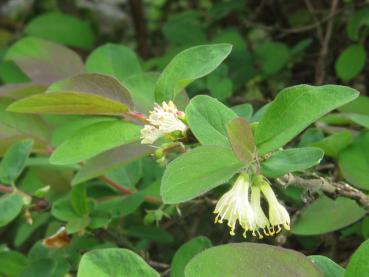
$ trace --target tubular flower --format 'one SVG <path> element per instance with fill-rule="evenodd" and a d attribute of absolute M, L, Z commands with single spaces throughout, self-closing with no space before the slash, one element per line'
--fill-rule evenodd
<path fill-rule="evenodd" d="M 263 236 L 260 232 L 259 230 L 262 229 L 265 235 L 268 236 L 270 235 L 269 231 L 270 225 L 269 221 L 265 215 L 263 210 L 261 206 L 261 198 L 260 187 L 258 186 L 254 186 L 254 184 L 251 188 L 251 206 L 253 210 L 255 217 L 255 223 L 256 227 L 254 232 L 253 233 L 254 237 L 255 235 L 255 230 L 258 235 L 260 239 L 264 237 Z"/>
<path fill-rule="evenodd" d="M 290 228 L 290 217 L 287 211 L 284 206 L 280 204 L 275 195 L 274 192 L 271 187 L 267 181 L 265 181 L 260 184 L 260 188 L 268 203 L 269 209 L 269 221 L 271 226 L 269 229 L 269 234 L 272 235 L 281 231 L 281 226 L 282 226 L 287 230 L 291 229 Z M 277 228 L 276 230 L 274 229 Z"/>
<path fill-rule="evenodd" d="M 179 118 L 184 117 L 184 113 L 178 110 L 175 104 L 170 100 L 169 103 L 163 102 L 162 106 L 155 104 L 153 112 L 151 110 L 148 120 L 150 124 L 144 126 L 144 127 L 141 131 L 141 144 L 151 144 L 157 140 L 160 137 L 177 131 L 184 132 L 188 129 L 188 126 Z"/>
<path fill-rule="evenodd" d="M 251 206 L 249 201 L 249 197 L 250 183 L 249 176 L 245 174 L 241 174 L 237 179 L 232 188 L 226 193 L 221 197 L 216 206 L 214 212 L 217 215 L 215 219 L 215 223 L 223 223 L 224 220 L 227 220 L 227 223 L 230 228 L 230 233 L 232 236 L 235 235 L 235 229 L 237 221 L 244 230 L 243 236 L 246 237 L 246 231 L 253 231 L 254 233 L 256 227 L 255 214 Z"/>

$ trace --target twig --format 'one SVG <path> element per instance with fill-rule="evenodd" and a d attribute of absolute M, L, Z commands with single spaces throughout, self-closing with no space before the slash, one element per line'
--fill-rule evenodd
<path fill-rule="evenodd" d="M 125 194 L 129 195 L 134 193 L 134 191 L 132 191 L 123 187 L 123 186 L 117 183 L 109 178 L 105 176 L 100 176 L 99 179 L 105 183 L 113 187 L 124 194 Z M 152 196 L 147 195 L 145 196 L 144 197 L 145 201 L 154 204 L 162 204 L 161 200 L 157 198 Z"/>
<path fill-rule="evenodd" d="M 278 178 L 277 181 L 281 186 L 285 186 L 292 185 L 298 187 L 315 191 L 320 190 L 330 196 L 334 197 L 341 196 L 355 200 L 358 204 L 365 208 L 369 213 L 369 196 L 357 189 L 346 183 L 342 183 L 331 181 L 326 178 L 321 177 L 317 177 L 313 179 L 307 179 L 297 176 L 291 174 L 287 174 L 282 177 Z"/>
<path fill-rule="evenodd" d="M 2 184 L 0 184 L 0 192 L 5 193 L 9 193 L 13 192 L 13 191 L 12 187 L 7 186 Z"/>
<path fill-rule="evenodd" d="M 319 23 L 319 21 L 315 13 L 314 7 L 310 1 L 311 0 L 304 0 L 305 4 L 307 7 L 313 18 L 315 23 Z M 322 42 L 323 40 L 323 32 L 321 26 L 321 24 L 317 24 L 316 27 L 317 31 L 317 35 L 320 41 Z"/>
<path fill-rule="evenodd" d="M 329 15 L 332 17 L 328 22 L 326 31 L 321 49 L 319 54 L 318 61 L 316 67 L 316 73 L 315 80 L 317 84 L 321 84 L 324 83 L 325 78 L 326 74 L 325 70 L 326 66 L 326 58 L 328 51 L 329 47 L 329 43 L 331 39 L 333 27 L 333 16 L 336 12 L 338 4 L 338 0 L 332 0 L 332 4 L 331 6 Z"/>

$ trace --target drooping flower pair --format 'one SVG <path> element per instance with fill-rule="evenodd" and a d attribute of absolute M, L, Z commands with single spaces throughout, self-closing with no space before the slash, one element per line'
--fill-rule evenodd
<path fill-rule="evenodd" d="M 161 106 L 156 103 L 152 112 L 151 110 L 148 120 L 149 124 L 145 125 L 141 132 L 141 144 L 152 144 L 161 137 L 177 132 L 181 135 L 185 133 L 188 127 L 184 122 L 184 113 L 178 110 L 175 104 L 171 101 L 167 102 L 169 103 L 163 102 Z"/>
<path fill-rule="evenodd" d="M 247 232 L 250 231 L 254 237 L 258 235 L 259 238 L 263 238 L 263 233 L 267 236 L 273 235 L 281 231 L 282 227 L 289 231 L 290 227 L 290 218 L 288 213 L 284 206 L 280 204 L 267 180 L 262 175 L 254 176 L 251 181 L 248 174 L 241 173 L 230 190 L 221 197 L 216 206 L 214 212 L 216 214 L 215 223 L 223 223 L 225 219 L 230 229 L 230 234 L 235 236 L 235 230 L 237 221 L 244 231 L 243 236 L 246 237 Z M 268 219 L 261 206 L 261 198 L 262 194 L 268 203 Z"/>

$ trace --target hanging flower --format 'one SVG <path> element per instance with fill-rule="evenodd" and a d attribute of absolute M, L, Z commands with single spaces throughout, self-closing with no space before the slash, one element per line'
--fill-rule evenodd
<path fill-rule="evenodd" d="M 162 106 L 155 104 L 153 112 L 151 110 L 148 120 L 150 124 L 145 126 L 141 131 L 141 143 L 146 144 L 151 144 L 156 141 L 159 137 L 179 131 L 179 132 L 184 133 L 189 127 L 181 120 L 184 116 L 183 112 L 178 110 L 175 104 L 170 100 L 169 103 L 163 102 Z"/>
<path fill-rule="evenodd" d="M 235 235 L 235 229 L 237 221 L 244 230 L 244 237 L 246 237 L 246 231 L 255 231 L 256 226 L 255 215 L 253 210 L 249 201 L 250 182 L 248 174 L 241 174 L 237 179 L 231 189 L 221 197 L 216 206 L 214 211 L 217 215 L 215 219 L 215 223 L 223 223 L 224 220 L 227 220 L 227 223 L 230 228 L 230 233 L 232 236 Z"/>
<path fill-rule="evenodd" d="M 244 230 L 243 236 L 246 238 L 247 231 L 250 231 L 253 236 L 258 236 L 260 239 L 263 238 L 263 234 L 267 236 L 276 234 L 281 231 L 281 225 L 288 231 L 290 226 L 290 218 L 288 213 L 284 206 L 279 203 L 272 189 L 263 176 L 259 175 L 253 177 L 251 183 L 249 176 L 243 172 L 237 179 L 231 189 L 221 197 L 216 206 L 214 211 L 217 215 L 215 219 L 215 223 L 222 223 L 225 219 L 230 229 L 230 234 L 235 236 L 235 230 L 237 222 Z M 265 214 L 261 205 L 261 192 L 265 197 L 269 206 L 269 219 Z"/>
<path fill-rule="evenodd" d="M 268 182 L 264 180 L 265 181 L 260 183 L 260 188 L 268 203 L 269 209 L 269 221 L 271 226 L 269 229 L 270 236 L 281 231 L 281 226 L 283 226 L 286 230 L 290 230 L 290 217 L 285 207 L 281 204 L 279 202 L 275 195 L 275 194 Z"/>

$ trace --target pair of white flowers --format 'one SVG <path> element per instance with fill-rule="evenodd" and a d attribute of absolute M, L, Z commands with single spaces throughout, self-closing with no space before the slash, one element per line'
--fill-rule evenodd
<path fill-rule="evenodd" d="M 281 226 L 288 230 L 290 229 L 290 218 L 288 213 L 284 206 L 280 204 L 267 180 L 265 180 L 263 176 L 257 176 L 251 183 L 249 176 L 245 173 L 241 173 L 230 190 L 222 196 L 218 202 L 214 211 L 217 215 L 215 219 L 215 223 L 222 223 L 225 219 L 230 229 L 230 234 L 235 236 L 235 230 L 237 221 L 244 231 L 243 236 L 246 238 L 247 231 L 250 231 L 254 237 L 257 234 L 260 239 L 263 238 L 262 232 L 265 236 L 273 235 L 281 231 Z M 269 220 L 266 216 L 261 206 L 261 195 L 262 193 L 268 203 L 269 215 Z"/>
<path fill-rule="evenodd" d="M 184 133 L 189 128 L 184 122 L 184 113 L 178 110 L 175 104 L 171 101 L 167 102 L 169 103 L 163 102 L 161 106 L 155 103 L 154 110 L 150 112 L 148 119 L 149 124 L 146 124 L 141 131 L 141 144 L 152 144 L 159 138 L 170 134 L 177 131 Z"/>
<path fill-rule="evenodd" d="M 267 236 L 280 232 L 283 226 L 288 231 L 290 227 L 290 217 L 285 207 L 280 204 L 267 180 L 261 175 L 255 177 L 250 181 L 249 175 L 245 173 L 241 173 L 230 190 L 221 197 L 216 206 L 214 211 L 217 215 L 215 221 L 222 224 L 225 219 L 231 230 L 229 234 L 234 235 L 237 222 L 244 230 L 244 238 L 249 230 L 254 236 L 258 235 L 259 238 L 263 238 L 263 234 Z M 155 104 L 154 109 L 150 114 L 147 120 L 149 124 L 145 125 L 141 132 L 141 143 L 146 144 L 152 144 L 159 138 L 165 136 L 170 139 L 176 139 L 179 137 L 184 137 L 188 127 L 185 123 L 185 114 L 177 109 L 176 105 L 171 100 L 169 103 L 163 102 L 162 105 Z M 261 206 L 261 200 L 262 194 L 268 203 L 269 214 L 267 218 Z"/>

